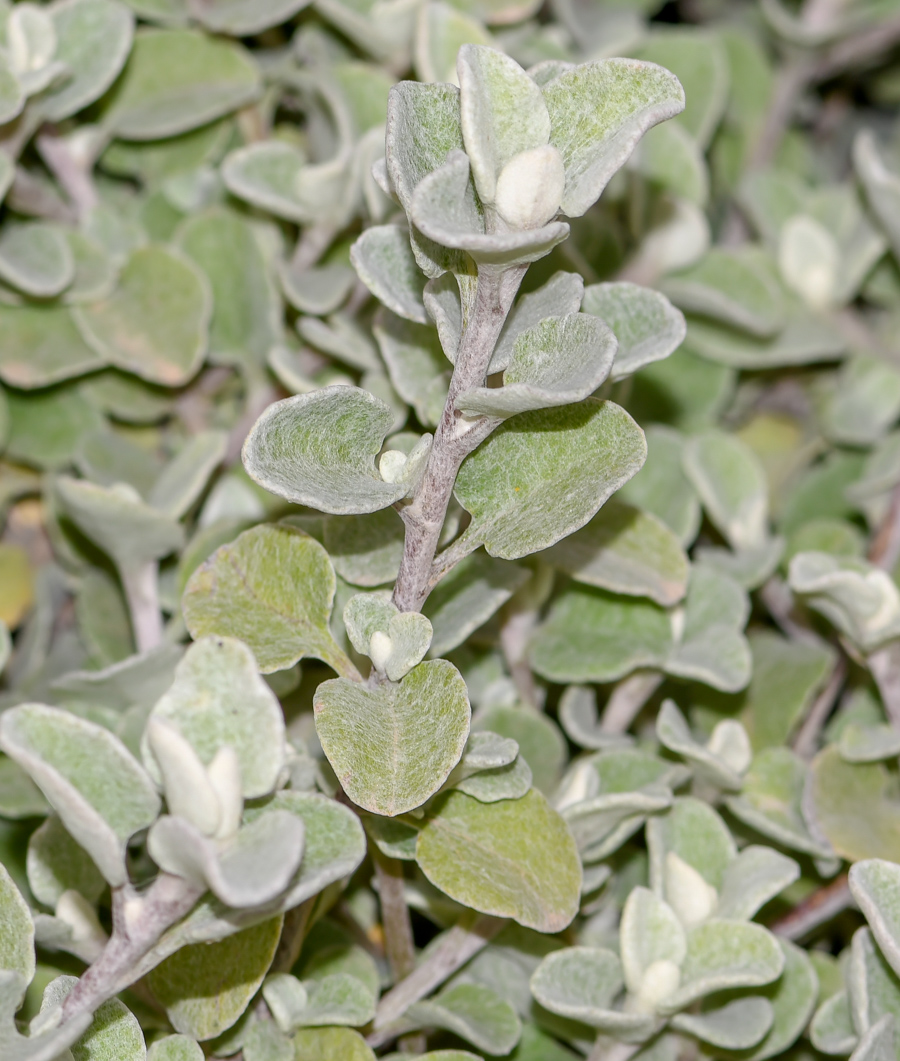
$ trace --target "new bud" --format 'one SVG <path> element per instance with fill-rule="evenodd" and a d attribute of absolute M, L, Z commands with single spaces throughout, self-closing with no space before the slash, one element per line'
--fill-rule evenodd
<path fill-rule="evenodd" d="M 565 188 L 565 171 L 562 159 L 557 149 L 548 145 L 519 152 L 502 169 L 497 179 L 495 203 L 498 212 L 512 229 L 532 229 L 541 227 L 551 220 L 558 211 Z"/>

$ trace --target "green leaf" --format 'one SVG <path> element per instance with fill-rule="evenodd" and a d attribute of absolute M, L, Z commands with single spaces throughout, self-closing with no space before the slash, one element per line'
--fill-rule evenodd
<path fill-rule="evenodd" d="M 757 369 L 774 368 L 836 360 L 846 351 L 847 345 L 845 338 L 829 325 L 822 313 L 798 306 L 789 310 L 785 327 L 771 338 L 759 338 L 702 317 L 689 317 L 688 322 L 687 346 L 703 357 L 736 368 Z"/>
<path fill-rule="evenodd" d="M 900 862 L 900 821 L 898 817 L 898 799 L 893 774 L 880 764 L 853 764 L 844 762 L 837 747 L 831 744 L 818 755 L 812 765 L 811 793 L 817 822 L 837 853 L 850 860 L 882 858 Z"/>
<path fill-rule="evenodd" d="M 473 723 L 473 731 L 488 731 L 515 740 L 519 747 L 519 757 L 524 759 L 532 770 L 535 787 L 545 794 L 551 793 L 559 780 L 567 755 L 565 738 L 557 725 L 545 713 L 527 708 L 498 706 L 479 711 Z"/>
<path fill-rule="evenodd" d="M 616 340 L 609 328 L 597 317 L 579 313 L 561 317 L 549 317 L 517 337 L 511 359 L 504 373 L 503 388 L 478 387 L 462 393 L 456 400 L 456 407 L 468 416 L 486 415 L 506 418 L 521 412 L 576 403 L 591 395 L 607 378 L 616 352 Z"/>
<path fill-rule="evenodd" d="M 86 342 L 110 363 L 154 383 L 176 386 L 188 381 L 198 369 L 208 344 L 207 330 L 212 310 L 212 301 L 207 279 L 189 259 L 170 248 L 154 245 L 136 250 L 127 261 L 119 277 L 119 284 L 110 296 L 98 302 L 72 308 L 73 317 Z"/>
<path fill-rule="evenodd" d="M 732 1000 L 717 1008 L 705 1011 L 700 1014 L 676 1014 L 671 1021 L 671 1028 L 691 1035 L 715 1047 L 733 1050 L 745 1050 L 757 1044 L 771 1029 L 774 1017 L 772 1007 L 768 1000 L 757 996 Z"/>
<path fill-rule="evenodd" d="M 373 587 L 392 582 L 396 579 L 403 553 L 404 525 L 395 511 L 391 507 L 370 514 L 330 518 L 325 521 L 324 545 L 338 575 L 351 584 L 363 587 Z"/>
<path fill-rule="evenodd" d="M 457 57 L 461 46 L 475 44 L 491 46 L 493 39 L 480 19 L 472 16 L 469 5 L 459 6 L 437 0 L 422 11 L 415 38 L 415 67 L 417 79 L 424 82 L 457 82 Z"/>
<path fill-rule="evenodd" d="M 441 656 L 464 643 L 466 639 L 496 613 L 528 579 L 528 572 L 517 565 L 499 562 L 478 550 L 462 561 L 444 577 L 430 594 L 423 606 L 424 612 L 432 623 L 433 633 L 431 652 L 432 657 Z"/>
<path fill-rule="evenodd" d="M 213 3 L 189 4 L 197 20 L 215 33 L 223 33 L 238 37 L 256 35 L 269 28 L 278 26 L 289 20 L 308 4 L 309 0 L 238 0 L 213 0 Z"/>
<path fill-rule="evenodd" d="M 684 470 L 699 494 L 709 517 L 735 550 L 748 549 L 761 545 L 767 539 L 768 489 L 763 469 L 752 450 L 736 436 L 719 431 L 711 431 L 690 439 L 684 449 L 683 460 Z"/>
<path fill-rule="evenodd" d="M 494 349 L 489 369 L 489 374 L 504 370 L 508 367 L 519 337 L 537 327 L 545 318 L 553 316 L 563 317 L 579 313 L 584 291 L 584 283 L 580 274 L 558 271 L 540 287 L 519 297 L 511 309 Z M 455 360 L 455 350 L 459 340 L 457 335 L 451 360 Z M 457 299 L 457 313 L 461 312 Z"/>
<path fill-rule="evenodd" d="M 60 477 L 55 484 L 55 489 L 65 513 L 79 529 L 111 556 L 121 571 L 132 572 L 148 562 L 165 556 L 179 548 L 183 542 L 183 530 L 173 519 L 152 509 L 141 500 L 134 489 L 124 484 L 104 487 L 82 480 Z"/>
<path fill-rule="evenodd" d="M 90 903 L 96 903 L 100 898 L 106 886 L 105 880 L 88 854 L 69 834 L 58 817 L 50 815 L 29 839 L 26 865 L 29 887 L 37 900 L 54 910 L 64 891 L 75 890 Z"/>
<path fill-rule="evenodd" d="M 35 973 L 34 926 L 28 906 L 5 867 L 0 862 L 0 949 L 0 968 L 6 973 L 11 973 L 20 978 L 21 992 L 16 1002 L 16 1008 L 24 995 L 25 989 Z"/>
<path fill-rule="evenodd" d="M 231 747 L 237 754 L 240 765 L 241 793 L 246 798 L 265 796 L 275 788 L 286 757 L 284 718 L 277 698 L 259 674 L 253 654 L 247 646 L 234 638 L 207 636 L 190 645 L 176 670 L 173 685 L 154 707 L 150 716 L 170 720 L 194 749 L 203 764 L 208 765 L 223 747 Z M 145 767 L 158 784 L 163 780 L 146 733 L 141 745 Z"/>
<path fill-rule="evenodd" d="M 149 140 L 176 135 L 203 125 L 254 100 L 260 92 L 259 73 L 248 53 L 238 45 L 192 30 L 148 29 L 137 32 L 127 64 L 112 93 L 105 119 L 112 132 L 125 140 Z"/>
<path fill-rule="evenodd" d="M 204 1056 L 201 1048 L 194 1038 L 178 1034 L 174 1034 L 154 1041 L 147 1052 L 147 1061 L 203 1061 Z"/>
<path fill-rule="evenodd" d="M 852 1055 L 854 1061 L 891 1061 L 896 1055 L 895 1041 L 896 1033 L 896 1018 L 889 1013 L 867 1030 L 861 1037 Z"/>
<path fill-rule="evenodd" d="M 362 1026 L 372 1020 L 375 1014 L 376 993 L 349 972 L 339 972 L 302 982 L 290 975 L 276 974 L 268 978 L 263 989 L 263 994 L 281 1030 L 289 1034 L 302 1027 L 318 1027 L 331 1025 Z"/>
<path fill-rule="evenodd" d="M 232 194 L 268 211 L 276 216 L 302 223 L 312 223 L 315 215 L 315 198 L 301 195 L 301 175 L 307 163 L 306 155 L 294 145 L 276 140 L 251 144 L 230 153 L 224 162 L 221 171 L 222 180 Z M 332 178 L 341 174 L 332 172 Z"/>
<path fill-rule="evenodd" d="M 404 1012 L 404 1019 L 413 1022 L 417 1027 L 446 1029 L 487 1053 L 494 1055 L 507 1055 L 519 1041 L 522 1028 L 520 1020 L 511 1004 L 483 985 L 460 983 L 445 989 L 427 1000 L 413 1004 Z"/>
<path fill-rule="evenodd" d="M 316 728 L 322 747 L 343 787 L 353 801 L 367 810 L 390 817 L 420 806 L 441 787 L 461 757 L 469 732 L 470 710 L 465 684 L 455 667 L 444 659 L 418 665 L 398 684 L 391 683 L 370 689 L 343 678 L 320 684 L 315 697 Z"/>
<path fill-rule="evenodd" d="M 414 407 L 419 421 L 427 427 L 435 427 L 439 421 L 446 401 L 450 372 L 435 329 L 406 321 L 392 314 L 381 313 L 377 318 L 373 330 L 393 385 L 399 395 Z"/>
<path fill-rule="evenodd" d="M 106 729 L 64 711 L 38 704 L 27 704 L 7 710 L 0 718 L 0 747 L 29 772 L 60 817 L 67 830 L 91 856 L 106 879 L 115 886 L 126 882 L 125 847 L 132 834 L 154 822 L 160 808 L 160 801 L 151 780 L 118 739 Z"/>
<path fill-rule="evenodd" d="M 175 457 L 162 471 L 147 494 L 148 504 L 175 520 L 184 516 L 202 493 L 210 476 L 225 457 L 228 438 L 226 432 L 212 430 L 197 432 L 188 440 Z"/>
<path fill-rule="evenodd" d="M 313 1061 L 375 1061 L 375 1056 L 360 1034 L 347 1028 L 334 1027 L 330 1028 L 304 1029 L 297 1032 L 293 1039 L 296 1056 Z"/>
<path fill-rule="evenodd" d="M 153 993 L 165 1008 L 170 1021 L 177 1031 L 202 1041 L 216 1037 L 236 1022 L 260 987 L 275 955 L 281 932 L 283 918 L 279 915 L 218 942 L 185 947 L 165 960 L 150 973 L 149 980 Z"/>
<path fill-rule="evenodd" d="M 49 807 L 43 795 L 27 773 L 12 759 L 2 756 L 0 760 L 0 816 L 12 820 L 19 820 L 25 818 L 45 816 L 49 811 Z"/>
<path fill-rule="evenodd" d="M 441 796 L 431 807 L 417 841 L 416 859 L 427 879 L 450 897 L 481 912 L 506 917 L 541 932 L 557 932 L 569 924 L 577 911 L 581 882 L 581 869 L 573 840 L 562 819 L 534 789 L 521 799 L 485 804 L 456 791 Z"/>
<path fill-rule="evenodd" d="M 93 1014 L 89 1027 L 71 1046 L 71 1055 L 75 1061 L 145 1061 L 146 1049 L 143 1033 L 137 1019 L 120 1000 L 113 998 L 101 1004 Z M 61 1004 L 78 982 L 77 977 L 61 976 L 49 984 L 45 990 L 41 1008 L 42 1013 L 53 1006 Z"/>
<path fill-rule="evenodd" d="M 647 597 L 663 606 L 674 604 L 685 595 L 688 578 L 688 560 L 676 537 L 659 518 L 612 498 L 585 527 L 564 539 L 548 551 L 546 559 L 579 582 L 622 594 Z"/>
<path fill-rule="evenodd" d="M 351 642 L 357 651 L 370 657 L 378 670 L 382 670 L 392 682 L 398 682 L 422 660 L 427 652 L 432 640 L 432 626 L 425 616 L 416 612 L 400 613 L 390 600 L 375 594 L 371 595 L 361 594 L 350 599 L 343 612 L 344 623 Z"/>
<path fill-rule="evenodd" d="M 750 920 L 763 905 L 783 891 L 800 876 L 800 869 L 796 862 L 771 848 L 758 845 L 749 845 L 729 864 L 723 875 L 716 913 L 723 918 L 737 920 Z"/>
<path fill-rule="evenodd" d="M 632 160 L 632 166 L 652 185 L 665 190 L 683 200 L 702 208 L 708 204 L 710 178 L 705 159 L 697 141 L 678 122 L 668 122 L 652 129 L 644 136 Z"/>
<path fill-rule="evenodd" d="M 551 127 L 550 143 L 561 153 L 566 171 L 566 189 L 560 208 L 569 217 L 581 216 L 597 199 L 612 176 L 627 160 L 641 136 L 651 127 L 679 113 L 684 107 L 684 92 L 675 76 L 655 64 L 623 59 L 600 59 L 566 71 L 543 87 L 544 98 L 550 115 Z"/>
<path fill-rule="evenodd" d="M 685 960 L 687 946 L 684 931 L 673 909 L 646 888 L 639 886 L 632 889 L 624 905 L 620 925 L 620 951 L 624 981 L 628 990 L 640 999 L 639 1010 L 652 1011 L 661 999 L 654 997 L 655 982 L 663 963 L 676 971 L 675 983 L 677 984 L 677 970 Z"/>
<path fill-rule="evenodd" d="M 48 121 L 59 122 L 73 115 L 102 96 L 119 74 L 131 50 L 134 27 L 133 15 L 125 6 L 112 0 L 63 0 L 47 7 L 56 34 L 57 42 L 54 59 L 64 65 L 69 76 L 60 84 L 51 86 L 41 97 L 41 108 Z"/>
<path fill-rule="evenodd" d="M 46 298 L 57 295 L 72 283 L 75 273 L 74 260 L 68 243 L 61 229 L 40 222 L 5 224 L 0 235 L 0 278 L 18 290 L 33 297 Z"/>
<path fill-rule="evenodd" d="M 0 60 L 0 123 L 6 124 L 16 117 L 22 110 L 26 101 L 26 97 L 21 85 L 10 67 L 10 60 L 4 55 Z"/>
<path fill-rule="evenodd" d="M 345 674 L 354 670 L 335 642 L 328 627 L 335 590 L 335 576 L 326 552 L 319 543 L 301 531 L 285 526 L 264 525 L 252 528 L 218 550 L 192 574 L 181 601 L 187 628 L 195 639 L 209 635 L 237 637 L 250 647 L 263 674 L 288 668 L 304 657 L 320 658 Z"/>
<path fill-rule="evenodd" d="M 242 1050 L 243 1061 L 294 1061 L 295 1054 L 293 1042 L 271 1021 L 250 1020 L 238 1022 L 232 1033 L 225 1032 L 224 1039 L 230 1049 L 234 1047 Z M 217 1052 L 222 1052 L 221 1039 L 216 1040 Z"/>
<path fill-rule="evenodd" d="M 667 873 L 667 858 L 670 852 L 695 870 L 707 884 L 719 891 L 729 864 L 738 856 L 736 846 L 725 824 L 713 808 L 701 800 L 691 797 L 681 797 L 674 801 L 670 810 L 648 822 L 647 841 L 650 857 L 650 880 L 654 891 L 671 905 L 677 913 L 681 912 L 678 896 L 668 886 L 674 883 Z"/>
<path fill-rule="evenodd" d="M 853 144 L 853 160 L 856 171 L 863 185 L 870 206 L 877 217 L 890 241 L 895 255 L 900 255 L 900 226 L 897 211 L 900 200 L 900 179 L 885 166 L 874 135 L 870 130 L 860 130 Z"/>
<path fill-rule="evenodd" d="M 200 268 L 209 280 L 213 296 L 213 307 L 209 336 L 209 357 L 217 363 L 262 365 L 271 347 L 281 338 L 282 305 L 267 263 L 253 230 L 247 221 L 234 212 L 219 207 L 211 209 L 188 219 L 178 232 L 179 246 Z"/>
<path fill-rule="evenodd" d="M 532 976 L 530 982 L 531 992 L 540 1004 L 552 1012 L 594 1026 L 597 1018 L 603 1021 L 603 1014 L 611 1009 L 624 984 L 621 961 L 613 951 L 585 946 L 573 946 L 552 952 L 545 957 Z"/>
<path fill-rule="evenodd" d="M 891 725 L 861 726 L 853 722 L 849 722 L 841 731 L 838 743 L 841 758 L 850 763 L 865 763 L 882 761 L 900 756 L 900 734 Z"/>
<path fill-rule="evenodd" d="M 792 589 L 803 596 L 809 605 L 824 615 L 839 629 L 867 651 L 900 634 L 900 593 L 888 573 L 866 561 L 852 557 L 837 557 L 821 552 L 798 553 L 790 563 L 789 582 Z"/>
<path fill-rule="evenodd" d="M 814 1046 L 823 1053 L 845 1055 L 851 1053 L 859 1040 L 853 1026 L 848 998 L 846 991 L 841 991 L 822 1002 L 816 1012 L 810 1025 L 809 1035 Z"/>
<path fill-rule="evenodd" d="M 638 470 L 647 454 L 643 434 L 624 411 L 612 403 L 590 399 L 577 405 L 521 414 L 500 426 L 463 464 L 455 485 L 455 495 L 473 518 L 465 533 L 469 541 L 482 542 L 491 555 L 513 560 L 548 547 L 585 524 L 605 500 Z"/>
<path fill-rule="evenodd" d="M 684 472 L 682 464 L 684 437 L 678 432 L 665 426 L 651 426 L 646 432 L 648 451 L 647 460 L 638 473 L 622 489 L 621 499 L 660 518 L 675 533 L 682 545 L 689 545 L 695 538 L 702 518 L 697 494 Z"/>
<path fill-rule="evenodd" d="M 294 503 L 307 505 L 332 514 L 365 513 L 385 508 L 402 498 L 408 491 L 408 483 L 387 483 L 376 473 L 374 461 L 393 422 L 393 415 L 385 404 L 362 389 L 344 386 L 332 386 L 309 394 L 299 395 L 270 405 L 256 423 L 244 443 L 243 454 L 244 465 L 253 479 L 270 491 Z"/>
<path fill-rule="evenodd" d="M 618 347 L 610 378 L 615 381 L 626 377 L 644 366 L 666 358 L 683 342 L 686 332 L 684 317 L 663 294 L 648 288 L 627 282 L 596 283 L 584 289 L 582 311 L 601 318 L 611 327 L 618 341 Z"/>
<path fill-rule="evenodd" d="M 356 283 L 356 276 L 353 269 L 338 263 L 302 270 L 295 269 L 289 261 L 276 265 L 282 292 L 290 304 L 302 313 L 320 315 L 332 313 L 344 303 Z"/>
<path fill-rule="evenodd" d="M 718 723 L 713 736 L 705 746 L 694 739 L 686 720 L 673 700 L 667 699 L 663 703 L 657 716 L 656 727 L 657 738 L 663 746 L 685 759 L 690 765 L 696 777 L 709 785 L 728 791 L 740 791 L 742 786 L 742 774 L 750 764 L 751 750 L 748 738 L 740 724 L 728 719 Z M 726 754 L 721 754 L 720 743 L 727 748 Z"/>
<path fill-rule="evenodd" d="M 373 294 L 394 313 L 408 320 L 422 324 L 431 323 L 423 302 L 425 280 L 417 265 L 411 249 L 408 232 L 395 224 L 369 227 L 354 243 L 350 252 L 352 262 L 359 276 Z"/>

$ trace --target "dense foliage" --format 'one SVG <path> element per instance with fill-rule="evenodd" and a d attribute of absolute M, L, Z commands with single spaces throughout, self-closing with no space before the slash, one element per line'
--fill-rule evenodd
<path fill-rule="evenodd" d="M 900 77 L 900 7 L 875 0 L 693 0 L 171 0 L 60 0 L 0 5 L 0 1058 L 7 1061 L 361 1061 L 418 1054 L 436 1061 L 598 1061 L 846 1057 L 896 1061 L 900 1048 L 900 694 Z"/>

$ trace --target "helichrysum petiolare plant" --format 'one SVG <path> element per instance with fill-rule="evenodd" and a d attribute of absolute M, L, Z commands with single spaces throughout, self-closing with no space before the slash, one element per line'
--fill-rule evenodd
<path fill-rule="evenodd" d="M 368 1061 L 414 1055 L 438 1061 L 598 1061 L 844 1057 L 894 1061 L 900 998 L 900 594 L 895 577 L 900 549 L 900 182 L 894 13 L 865 3 L 667 5 L 575 0 L 60 0 L 0 6 L 0 1059 L 8 1061 Z"/>

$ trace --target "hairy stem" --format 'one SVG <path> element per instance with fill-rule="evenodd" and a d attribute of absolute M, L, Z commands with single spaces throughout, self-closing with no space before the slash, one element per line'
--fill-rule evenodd
<path fill-rule="evenodd" d="M 121 571 L 121 578 L 131 620 L 136 646 L 139 653 L 147 652 L 159 646 L 162 641 L 163 631 L 162 618 L 158 595 L 158 562 L 153 560 L 136 569 Z"/>
<path fill-rule="evenodd" d="M 429 593 L 432 567 L 456 476 L 464 459 L 485 436 L 477 429 L 480 421 L 467 423 L 455 406 L 457 398 L 466 391 L 484 384 L 493 351 L 527 266 L 518 266 L 504 271 L 479 270 L 473 307 L 462 336 L 445 406 L 434 436 L 433 446 L 423 478 L 412 501 L 401 513 L 406 529 L 404 552 L 393 596 L 394 604 L 402 611 L 419 611 Z"/>
<path fill-rule="evenodd" d="M 415 950 L 410 915 L 405 896 L 405 885 L 402 861 L 387 857 L 372 843 L 371 850 L 375 866 L 385 939 L 385 949 L 394 983 L 398 983 L 413 972 L 416 963 Z"/>

